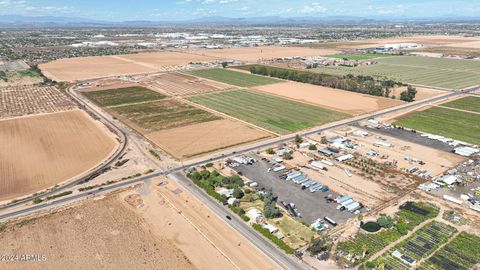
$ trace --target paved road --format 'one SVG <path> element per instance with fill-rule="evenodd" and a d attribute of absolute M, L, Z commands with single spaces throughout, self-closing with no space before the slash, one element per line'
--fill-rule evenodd
<path fill-rule="evenodd" d="M 228 208 L 224 206 L 194 184 L 180 172 L 176 172 L 168 175 L 170 178 L 174 179 L 190 192 L 200 199 L 204 203 L 216 214 L 223 220 L 247 239 L 284 269 L 303 269 L 307 269 L 307 265 L 299 264 L 299 260 L 292 256 L 290 256 L 281 251 L 269 240 L 260 235 L 236 215 L 231 212 Z M 231 217 L 231 221 L 226 218 L 227 215 Z"/>

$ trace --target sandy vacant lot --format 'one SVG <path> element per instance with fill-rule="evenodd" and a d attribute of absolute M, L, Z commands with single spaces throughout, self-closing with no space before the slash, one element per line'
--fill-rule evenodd
<path fill-rule="evenodd" d="M 0 234 L 0 254 L 32 254 L 45 255 L 45 261 L 28 263 L 24 262 L 8 263 L 0 261 L 0 269 L 120 269 L 253 269 L 280 269 L 277 265 L 265 256 L 246 239 L 219 218 L 196 198 L 172 180 L 163 178 L 144 184 L 137 189 L 109 195 L 105 199 L 90 200 L 79 203 L 73 208 L 59 211 L 50 215 L 8 224 L 6 230 Z M 160 186 L 156 185 L 161 181 L 165 183 Z"/>
<path fill-rule="evenodd" d="M 109 155 L 117 145 L 116 141 L 100 123 L 93 120 L 84 112 L 79 110 L 26 117 L 0 121 L 0 201 L 36 192 L 67 180 L 97 165 Z"/>
<path fill-rule="evenodd" d="M 187 158 L 225 148 L 238 145 L 244 143 L 256 141 L 265 138 L 272 137 L 270 133 L 248 126 L 240 122 L 227 119 L 222 119 L 176 128 L 158 131 L 146 134 L 146 137 L 177 158 L 182 159 Z"/>
<path fill-rule="evenodd" d="M 257 62 L 258 60 L 284 57 L 301 56 L 315 56 L 333 54 L 338 52 L 337 50 L 325 49 L 315 49 L 299 47 L 264 46 L 266 47 L 231 48 L 222 49 L 214 50 L 194 50 L 189 52 L 196 54 L 215 57 L 226 59 L 232 59 L 242 61 L 253 62 Z"/>
<path fill-rule="evenodd" d="M 358 115 L 376 111 L 403 104 L 403 102 L 386 98 L 378 97 L 341 90 L 309 84 L 294 82 L 286 82 L 284 83 L 254 87 L 253 89 L 281 96 L 314 104 L 324 107 L 354 115 Z"/>
<path fill-rule="evenodd" d="M 104 200 L 98 201 L 91 200 L 77 207 L 34 220 L 22 226 L 10 226 L 7 230 L 0 234 L 0 240 L 3 244 L 0 248 L 0 254 L 36 254 L 45 256 L 45 261 L 35 262 L 0 262 L 0 268 L 5 269 L 143 269 L 196 269 L 183 252 L 176 247 L 172 240 L 162 237 L 156 237 L 152 235 L 141 218 L 135 215 L 114 195 Z"/>
<path fill-rule="evenodd" d="M 39 66 L 42 71 L 48 78 L 58 81 L 65 81 L 86 80 L 105 77 L 146 73 L 165 71 L 179 66 L 183 66 L 193 62 L 210 62 L 216 60 L 210 57 L 174 52 L 158 52 L 156 53 L 146 53 L 111 56 L 101 56 L 73 58 L 56 60 Z"/>

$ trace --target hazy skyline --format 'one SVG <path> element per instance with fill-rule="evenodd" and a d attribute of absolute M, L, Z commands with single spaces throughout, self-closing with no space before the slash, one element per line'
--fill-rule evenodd
<path fill-rule="evenodd" d="M 354 16 L 370 18 L 385 17 L 407 17 L 424 18 L 448 15 L 474 17 L 480 13 L 480 2 L 464 0 L 451 1 L 443 0 L 429 0 L 425 1 L 411 0 L 392 0 L 388 1 L 376 0 L 347 0 L 341 1 L 299 0 L 295 1 L 287 0 L 264 1 L 252 0 L 175 0 L 160 1 L 148 0 L 139 1 L 131 0 L 104 0 L 100 1 L 88 0 L 79 1 L 65 0 L 0 0 L 0 15 L 13 14 L 31 16 L 64 16 L 81 17 L 93 19 L 117 21 L 130 20 L 180 20 L 219 16 L 228 17 L 253 17 L 264 16 L 303 17 Z"/>

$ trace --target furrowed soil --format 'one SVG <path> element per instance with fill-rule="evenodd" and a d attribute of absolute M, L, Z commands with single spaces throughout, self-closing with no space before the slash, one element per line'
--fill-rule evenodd
<path fill-rule="evenodd" d="M 102 162 L 115 148 L 117 143 L 113 136 L 100 123 L 93 120 L 84 112 L 80 110 L 72 110 L 72 111 L 41 115 L 31 116 L 0 121 L 0 180 L 0 200 L 5 200 L 32 193 L 65 181 L 84 172 Z"/>

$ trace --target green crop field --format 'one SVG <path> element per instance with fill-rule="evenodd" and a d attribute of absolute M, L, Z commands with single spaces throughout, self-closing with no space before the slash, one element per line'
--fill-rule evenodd
<path fill-rule="evenodd" d="M 208 79 L 217 81 L 228 84 L 241 87 L 249 87 L 263 85 L 271 84 L 281 82 L 281 80 L 276 79 L 267 77 L 259 76 L 248 74 L 242 72 L 234 71 L 226 69 L 206 69 L 202 70 L 198 70 L 189 72 L 189 74 L 196 76 L 201 77 Z"/>
<path fill-rule="evenodd" d="M 470 96 L 469 97 L 465 97 L 457 100 L 442 104 L 440 105 L 443 106 L 458 109 L 476 112 L 480 113 L 480 97 L 476 97 Z"/>
<path fill-rule="evenodd" d="M 469 113 L 445 108 L 434 107 L 423 111 L 421 111 L 408 116 L 393 123 L 395 125 L 402 126 L 408 128 L 425 132 L 444 136 L 450 138 L 478 145 L 480 145 L 480 114 Z"/>
<path fill-rule="evenodd" d="M 366 53 L 362 54 L 337 54 L 327 55 L 327 57 L 337 58 L 341 59 L 358 60 L 365 60 L 383 57 L 393 57 L 392 55 L 386 54 Z"/>
<path fill-rule="evenodd" d="M 123 88 L 86 92 L 84 93 L 87 97 L 99 104 L 103 106 L 117 106 L 136 103 L 149 101 L 160 100 L 167 97 L 159 93 L 143 87 L 127 87 Z"/>
<path fill-rule="evenodd" d="M 373 263 L 376 265 L 384 264 L 385 269 L 399 270 L 410 269 L 407 264 L 406 264 L 392 255 L 393 251 L 399 251 L 401 254 L 406 255 L 418 261 L 422 259 L 426 258 L 442 245 L 448 241 L 457 230 L 453 227 L 442 222 L 432 221 L 418 230 L 413 234 L 376 259 Z"/>
<path fill-rule="evenodd" d="M 420 270 L 452 270 L 450 269 L 463 270 L 474 269 L 474 266 L 480 264 L 480 237 L 475 235 L 463 232 L 458 235 L 450 242 L 435 253 L 418 268 Z"/>
<path fill-rule="evenodd" d="M 426 57 L 404 56 L 399 57 L 385 57 L 376 59 L 377 64 L 367 66 L 351 67 L 345 67 L 341 66 L 335 67 L 323 67 L 315 69 L 315 71 L 334 75 L 345 75 L 349 74 L 356 75 L 368 75 L 387 78 L 406 83 L 412 83 L 435 87 L 454 89 L 466 88 L 480 83 L 480 61 L 451 59 Z"/>
<path fill-rule="evenodd" d="M 315 106 L 249 90 L 236 90 L 190 97 L 188 99 L 194 102 L 235 117 L 265 128 L 277 133 L 286 134 L 319 125 L 335 121 L 349 117 L 349 115 Z"/>
<path fill-rule="evenodd" d="M 132 121 L 144 129 L 150 131 L 166 129 L 204 122 L 220 119 L 221 118 L 211 113 L 194 107 L 176 100 L 170 99 L 163 100 L 118 107 L 113 108 L 114 111 Z"/>
<path fill-rule="evenodd" d="M 114 114 L 132 122 L 147 131 L 153 131 L 177 127 L 220 119 L 221 118 L 211 113 L 194 107 L 177 100 L 168 98 L 154 91 L 141 87 L 129 87 L 126 88 L 88 92 L 85 93 L 87 97 L 104 106 L 110 109 Z"/>

